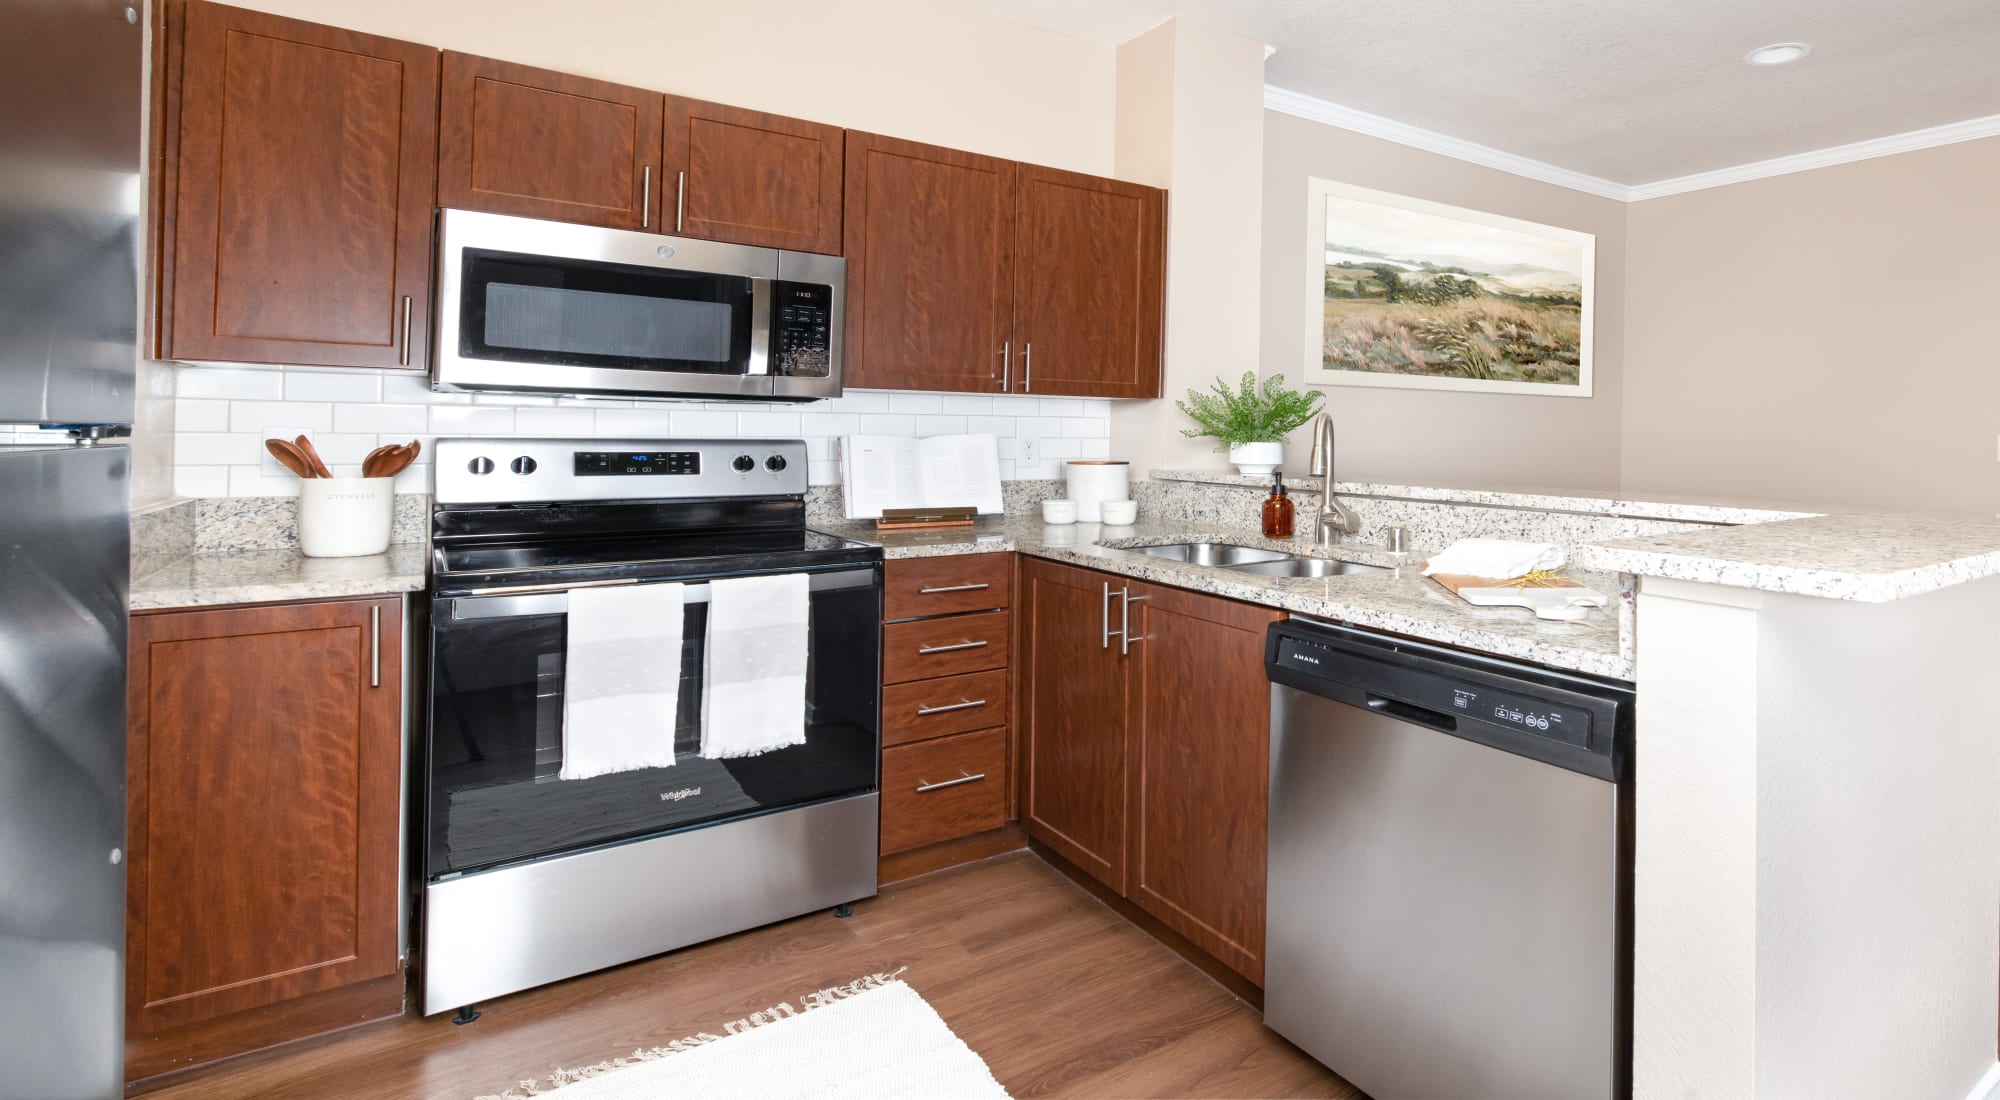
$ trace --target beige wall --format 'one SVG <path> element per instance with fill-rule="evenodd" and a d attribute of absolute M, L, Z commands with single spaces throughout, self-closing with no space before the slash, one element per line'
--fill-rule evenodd
<path fill-rule="evenodd" d="M 2000 364 L 1991 320 L 2000 313 L 2000 200 L 2000 139 L 1987 139 L 1633 204 L 1630 211 L 1623 481 L 1627 492 L 1668 492 L 1789 499 L 1824 507 L 1994 510 L 2000 507 Z"/>
<path fill-rule="evenodd" d="M 1280 374 L 1297 386 L 1304 366 L 1306 180 L 1313 176 L 1596 234 L 1596 304 L 1593 360 L 1595 396 L 1589 399 L 1352 387 L 1324 388 L 1338 435 L 1336 475 L 1342 479 L 1478 487 L 1537 487 L 1608 491 L 1617 485 L 1625 335 L 1626 206 L 1622 203 L 1519 177 L 1276 112 L 1264 113 L 1264 151 L 1261 375 Z M 1310 433 L 1301 429 L 1288 447 L 1285 470 L 1304 473 Z M 1208 374 L 1239 374 L 1243 368 L 1217 362 Z M 1223 455 L 1211 455 L 1206 465 L 1224 465 Z"/>
<path fill-rule="evenodd" d="M 1172 399 L 1222 371 L 1253 369 L 1258 359 L 1259 272 L 1258 245 L 1262 183 L 1263 48 L 1259 42 L 1179 17 L 1122 46 L 1118 52 L 1117 175 L 1169 189 L 1165 303 L 1163 394 Z M 1205 444 L 1178 435 L 1189 423 L 1168 400 L 1114 402 L 1110 429 L 1113 457 L 1130 460 L 1139 477 L 1155 467 L 1196 467 L 1214 464 Z"/>
<path fill-rule="evenodd" d="M 1112 175 L 1114 49 L 932 0 L 759 0 L 716 4 L 670 3 L 654 0 L 422 0 L 240 0 L 241 6 L 649 88 L 1093 174 Z"/>

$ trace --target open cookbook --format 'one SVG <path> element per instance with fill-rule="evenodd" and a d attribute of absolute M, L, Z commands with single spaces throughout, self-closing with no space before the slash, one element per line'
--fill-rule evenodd
<path fill-rule="evenodd" d="M 853 435 L 842 438 L 841 471 L 846 516 L 851 519 L 878 519 L 885 509 L 971 507 L 983 515 L 1003 512 L 997 441 L 992 434 L 966 434 L 922 438 L 881 435 Z"/>

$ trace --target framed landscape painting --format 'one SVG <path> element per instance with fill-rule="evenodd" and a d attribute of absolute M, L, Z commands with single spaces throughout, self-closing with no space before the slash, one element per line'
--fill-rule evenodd
<path fill-rule="evenodd" d="M 1314 178 L 1308 180 L 1307 335 L 1305 381 L 1317 384 L 1462 390 L 1578 397 L 1591 397 L 1594 235 Z"/>

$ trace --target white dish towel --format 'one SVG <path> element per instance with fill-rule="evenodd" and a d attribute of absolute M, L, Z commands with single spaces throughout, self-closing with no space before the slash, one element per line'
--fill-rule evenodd
<path fill-rule="evenodd" d="M 1433 555 L 1423 569 L 1423 575 L 1460 575 L 1496 579 L 1513 579 L 1534 571 L 1559 569 L 1567 562 L 1564 551 L 1554 544 L 1483 538 L 1461 539 L 1440 553 Z"/>
<path fill-rule="evenodd" d="M 628 587 L 580 588 L 568 592 L 568 626 L 564 692 L 563 761 L 558 778 L 569 780 L 674 764 L 674 730 L 677 713 L 684 617 L 684 586 L 675 582 Z"/>
<path fill-rule="evenodd" d="M 804 743 L 809 613 L 809 578 L 804 574 L 781 575 L 715 580 L 710 585 L 702 716 L 701 756 L 708 758 L 745 757 Z"/>

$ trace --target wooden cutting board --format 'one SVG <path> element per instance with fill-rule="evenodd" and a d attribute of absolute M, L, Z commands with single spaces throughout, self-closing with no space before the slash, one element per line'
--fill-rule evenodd
<path fill-rule="evenodd" d="M 1478 606 L 1516 606 L 1532 610 L 1537 618 L 1560 621 L 1578 621 L 1587 617 L 1591 609 L 1606 607 L 1609 601 L 1608 597 L 1574 580 L 1560 577 L 1528 584 L 1461 575 L 1435 575 L 1430 578 L 1468 603 Z"/>
<path fill-rule="evenodd" d="M 1506 588 L 1519 587 L 1518 580 L 1497 580 L 1490 578 L 1465 575 L 1437 574 L 1429 577 L 1456 595 L 1463 588 Z M 1549 581 L 1536 583 L 1531 587 L 1542 588 L 1586 588 L 1584 584 L 1568 578 L 1558 577 Z"/>

